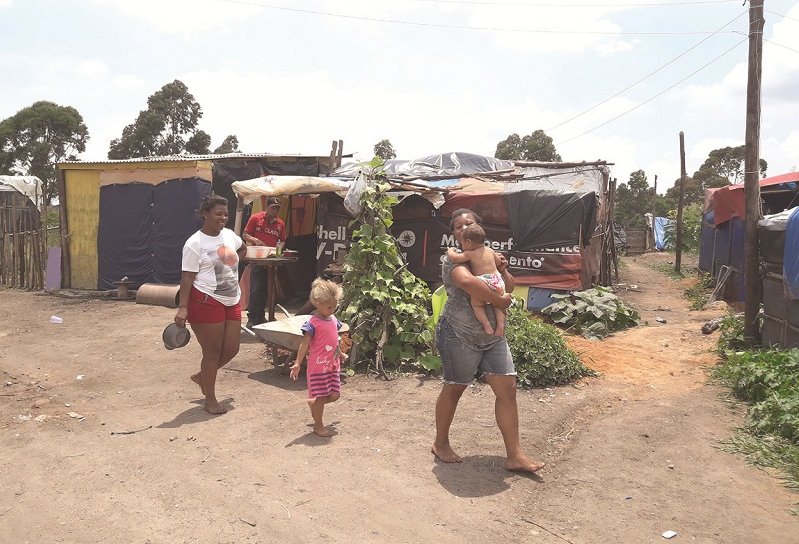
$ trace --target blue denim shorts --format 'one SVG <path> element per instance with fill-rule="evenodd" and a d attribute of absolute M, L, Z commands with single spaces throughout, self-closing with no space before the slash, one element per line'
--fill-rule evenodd
<path fill-rule="evenodd" d="M 477 374 L 511 375 L 516 376 L 516 372 L 506 338 L 502 338 L 484 350 L 475 349 L 468 346 L 456 336 L 455 332 L 445 319 L 441 317 L 437 326 L 437 346 L 442 362 L 444 383 L 448 384 L 469 385 L 475 378 Z"/>

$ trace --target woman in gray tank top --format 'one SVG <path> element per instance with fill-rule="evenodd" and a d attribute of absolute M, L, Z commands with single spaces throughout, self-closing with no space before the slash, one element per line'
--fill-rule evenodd
<path fill-rule="evenodd" d="M 438 349 L 442 359 L 444 383 L 435 407 L 436 437 L 431 452 L 443 462 L 454 463 L 463 461 L 452 448 L 449 439 L 449 431 L 460 398 L 477 373 L 481 374 L 496 395 L 495 416 L 506 447 L 506 470 L 535 473 L 544 466 L 543 462 L 535 461 L 526 456 L 520 446 L 518 427 L 518 409 L 516 399 L 516 373 L 506 339 L 502 336 L 488 335 L 475 316 L 470 303 L 470 295 L 478 296 L 496 307 L 507 308 L 510 304 L 510 295 L 499 295 L 472 274 L 467 265 L 454 265 L 445 257 L 442 263 L 442 278 L 448 297 L 436 330 Z M 460 235 L 464 227 L 482 221 L 472 210 L 460 209 L 453 213 L 450 225 L 455 238 L 460 244 Z M 507 262 L 503 258 L 498 270 L 505 281 L 507 292 L 512 292 L 515 285 L 513 276 L 507 271 Z M 494 307 L 486 305 L 486 312 L 493 328 L 496 324 Z"/>

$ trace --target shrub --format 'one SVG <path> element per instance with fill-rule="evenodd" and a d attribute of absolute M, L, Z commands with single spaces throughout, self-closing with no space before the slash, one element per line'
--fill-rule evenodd
<path fill-rule="evenodd" d="M 634 310 L 626 306 L 609 288 L 597 287 L 588 290 L 575 292 L 570 295 L 551 295 L 558 301 L 543 309 L 542 313 L 549 316 L 554 323 L 563 325 L 578 332 L 587 338 L 599 339 L 607 337 L 611 332 L 626 329 L 637 325 L 640 319 L 639 314 Z"/>
<path fill-rule="evenodd" d="M 755 434 L 774 434 L 799 444 L 799 348 L 784 351 L 764 350 L 729 352 L 726 361 L 714 369 L 714 374 L 731 387 L 737 396 L 752 403 L 747 414 L 747 425 Z"/>
<path fill-rule="evenodd" d="M 720 333 L 717 345 L 718 352 L 724 356 L 728 352 L 733 351 L 739 351 L 745 349 L 748 345 L 744 335 L 744 323 L 742 315 L 728 315 L 723 318 L 719 325 Z"/>
<path fill-rule="evenodd" d="M 517 298 L 508 313 L 507 338 L 517 372 L 518 387 L 526 388 L 564 384 L 584 376 L 596 375 L 593 371 L 582 364 L 578 355 L 566 345 L 558 329 L 537 319 L 524 308 L 524 303 Z"/>

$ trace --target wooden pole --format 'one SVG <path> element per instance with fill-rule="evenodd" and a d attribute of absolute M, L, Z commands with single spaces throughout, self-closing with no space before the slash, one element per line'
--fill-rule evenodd
<path fill-rule="evenodd" d="M 242 223 L 243 215 L 243 211 L 244 205 L 242 196 L 237 196 L 237 202 L 235 220 L 234 227 L 234 231 L 237 235 L 241 236 Z"/>
<path fill-rule="evenodd" d="M 657 185 L 658 176 L 659 175 L 655 174 L 654 179 L 653 193 L 652 204 L 652 248 L 656 250 L 655 224 L 656 212 Z"/>
<path fill-rule="evenodd" d="M 683 205 L 686 175 L 684 136 L 682 130 L 679 134 L 680 148 L 681 174 L 678 201 L 676 235 L 675 272 L 681 274 L 681 259 L 683 239 Z M 654 216 L 653 218 L 653 230 L 654 228 Z"/>
<path fill-rule="evenodd" d="M 56 169 L 56 179 L 58 188 L 59 200 L 59 211 L 60 233 L 61 248 L 62 252 L 61 259 L 61 288 L 71 288 L 71 273 L 70 250 L 66 189 L 64 175 L 63 171 L 59 168 Z"/>
<path fill-rule="evenodd" d="M 332 172 L 336 167 L 337 153 L 338 141 L 332 141 L 332 146 L 330 154 L 328 169 L 328 173 Z"/>
<path fill-rule="evenodd" d="M 335 167 L 336 168 L 340 167 L 342 162 L 343 148 L 343 140 L 338 140 L 338 146 Z"/>
<path fill-rule="evenodd" d="M 760 189 L 759 146 L 761 111 L 762 37 L 764 25 L 764 0 L 751 0 L 749 12 L 749 43 L 745 143 L 745 168 L 744 179 L 745 201 L 745 263 L 744 270 L 745 290 L 744 335 L 746 340 L 753 344 L 757 342 L 759 336 L 758 317 L 762 295 L 761 291 L 762 287 L 759 275 L 759 258 L 758 251 L 759 243 L 757 221 L 763 217 L 760 201 Z"/>

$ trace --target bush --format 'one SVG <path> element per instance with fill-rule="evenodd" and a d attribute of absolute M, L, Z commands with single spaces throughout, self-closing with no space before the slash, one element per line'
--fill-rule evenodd
<path fill-rule="evenodd" d="M 723 318 L 719 325 L 720 333 L 717 345 L 717 349 L 723 357 L 727 352 L 744 350 L 748 346 L 744 334 L 744 323 L 742 315 L 728 315 Z"/>
<path fill-rule="evenodd" d="M 549 316 L 554 323 L 563 325 L 578 332 L 587 338 L 599 339 L 607 337 L 611 332 L 626 329 L 637 325 L 640 319 L 639 313 L 628 307 L 608 288 L 598 287 L 582 291 L 578 291 L 568 295 L 551 295 L 558 301 L 543 309 L 542 313 Z"/>
<path fill-rule="evenodd" d="M 799 444 L 799 348 L 783 351 L 750 351 L 728 352 L 726 361 L 714 369 L 714 374 L 730 386 L 738 397 L 753 403 L 747 412 L 747 424 L 751 431 L 757 434 L 774 434 Z"/>
<path fill-rule="evenodd" d="M 517 372 L 518 387 L 526 388 L 564 384 L 585 376 L 592 376 L 596 374 L 581 363 L 579 356 L 566 345 L 558 329 L 541 321 L 533 316 L 524 308 L 524 303 L 517 298 L 508 313 L 507 338 Z"/>

